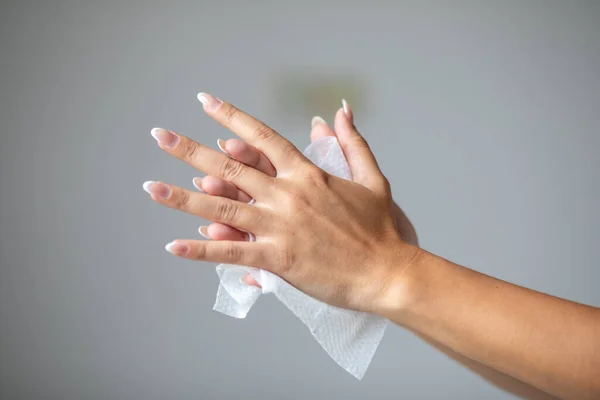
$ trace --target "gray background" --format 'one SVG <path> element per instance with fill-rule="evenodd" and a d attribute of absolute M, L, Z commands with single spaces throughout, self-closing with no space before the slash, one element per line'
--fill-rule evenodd
<path fill-rule="evenodd" d="M 175 237 L 196 237 L 201 220 L 155 205 L 141 189 L 143 180 L 159 179 L 191 188 L 192 169 L 160 151 L 148 132 L 154 126 L 169 127 L 211 144 L 219 137 L 233 137 L 204 115 L 194 95 L 202 89 L 227 99 L 268 122 L 302 148 L 308 144 L 309 108 L 283 111 L 273 106 L 272 73 L 289 69 L 352 74 L 368 88 L 355 102 L 356 123 L 367 137 L 393 185 L 395 197 L 415 223 L 424 248 L 494 276 L 538 290 L 596 306 L 600 305 L 598 257 L 600 184 L 600 2 L 588 1 L 363 1 L 227 2 L 223 1 L 159 2 L 141 1 L 4 1 L 0 7 L 1 74 L 0 211 L 0 396 L 4 399 L 367 398 L 512 398 L 408 332 L 394 326 L 389 329 L 364 380 L 358 382 L 329 359 L 298 320 L 273 298 L 263 298 L 244 322 L 211 311 L 218 281 L 212 265 L 175 259 L 162 246 Z M 337 104 L 322 113 L 330 121 Z"/>

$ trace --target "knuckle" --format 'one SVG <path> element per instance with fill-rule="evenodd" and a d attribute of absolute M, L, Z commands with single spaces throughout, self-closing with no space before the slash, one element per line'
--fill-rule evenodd
<path fill-rule="evenodd" d="M 289 275 L 296 269 L 294 268 L 297 263 L 297 255 L 289 246 L 284 246 L 284 247 L 276 251 L 276 266 L 277 272 L 283 276 Z"/>
<path fill-rule="evenodd" d="M 311 184 L 317 186 L 322 186 L 326 184 L 328 179 L 328 174 L 323 170 L 317 167 L 314 167 L 309 169 L 306 173 L 305 179 Z"/>
<path fill-rule="evenodd" d="M 225 119 L 227 126 L 230 126 L 233 120 L 236 118 L 239 111 L 236 107 L 232 106 L 230 106 L 225 112 Z"/>
<path fill-rule="evenodd" d="M 275 138 L 275 134 L 273 130 L 268 126 L 264 124 L 261 123 L 254 129 L 253 136 L 255 139 L 260 141 L 267 142 L 271 141 Z"/>
<path fill-rule="evenodd" d="M 230 243 L 224 248 L 225 256 L 229 262 L 233 262 L 233 263 L 241 261 L 243 257 L 243 253 L 240 247 L 235 244 L 237 243 Z"/>
<path fill-rule="evenodd" d="M 283 156 L 288 159 L 293 160 L 297 160 L 299 156 L 300 153 L 298 149 L 290 142 L 286 140 L 285 139 L 285 143 L 281 147 L 280 151 Z"/>
<path fill-rule="evenodd" d="M 288 190 L 288 197 L 290 208 L 295 211 L 300 211 L 304 209 L 308 206 L 309 202 L 308 198 L 304 191 L 299 189 L 295 188 Z"/>
<path fill-rule="evenodd" d="M 242 172 L 244 167 L 241 163 L 231 158 L 225 158 L 222 163 L 220 170 L 220 174 L 223 179 L 227 181 L 232 181 L 236 179 Z"/>
<path fill-rule="evenodd" d="M 196 259 L 201 260 L 205 260 L 207 257 L 207 248 L 206 244 L 200 244 L 197 249 L 196 254 Z"/>
<path fill-rule="evenodd" d="M 184 147 L 183 152 L 183 156 L 185 160 L 193 160 L 197 159 L 199 150 L 199 148 L 198 144 L 191 141 L 189 141 Z"/>
<path fill-rule="evenodd" d="M 236 216 L 238 210 L 236 205 L 231 201 L 227 199 L 222 199 L 217 203 L 216 212 L 217 218 L 221 221 L 226 222 L 230 222 L 234 220 Z"/>
<path fill-rule="evenodd" d="M 359 135 L 358 134 L 354 140 L 354 146 L 361 149 L 365 149 L 370 151 L 370 147 L 368 143 L 362 136 Z"/>
<path fill-rule="evenodd" d="M 186 208 L 189 203 L 190 199 L 190 195 L 189 193 L 185 191 L 180 191 L 176 197 L 175 195 L 174 203 L 175 207 L 181 209 L 182 209 Z"/>

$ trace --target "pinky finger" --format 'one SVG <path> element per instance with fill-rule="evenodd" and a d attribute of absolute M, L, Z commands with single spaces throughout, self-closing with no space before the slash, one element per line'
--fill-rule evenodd
<path fill-rule="evenodd" d="M 222 241 L 188 240 L 176 240 L 166 245 L 165 249 L 174 255 L 191 260 L 204 261 L 250 266 L 267 265 L 264 255 L 268 254 L 263 247 L 264 245 L 256 242 Z"/>

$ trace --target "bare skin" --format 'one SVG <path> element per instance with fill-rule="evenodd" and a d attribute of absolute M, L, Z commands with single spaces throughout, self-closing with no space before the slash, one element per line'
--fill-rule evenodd
<path fill-rule="evenodd" d="M 169 207 L 200 216 L 215 222 L 201 231 L 213 241 L 177 240 L 166 246 L 170 252 L 182 258 L 253 266 L 271 271 L 311 296 L 337 306 L 375 313 L 411 330 L 453 356 L 484 370 L 505 374 L 511 384 L 523 382 L 551 395 L 563 398 L 600 398 L 600 380 L 596 378 L 600 367 L 600 310 L 519 287 L 455 264 L 420 248 L 410 221 L 392 200 L 390 188 L 366 142 L 355 129 L 351 109 L 337 111 L 334 133 L 320 120 L 313 128 L 313 136 L 335 134 L 338 138 L 352 169 L 353 183 L 329 175 L 312 164 L 287 140 L 267 126 L 229 104 L 204 94 L 201 100 L 208 115 L 238 135 L 242 141 L 228 141 L 220 144 L 231 157 L 171 131 L 152 130 L 160 148 L 209 175 L 195 183 L 206 193 L 199 193 L 159 182 L 146 183 L 145 188 L 154 200 Z M 517 393 L 539 398 L 540 393 L 512 390 Z M 251 232 L 257 239 L 250 242 L 247 232 Z"/>
<path fill-rule="evenodd" d="M 413 332 L 425 341 L 446 355 L 501 389 L 526 399 L 535 400 L 554 399 L 557 398 L 532 386 L 466 357 L 422 334 Z M 232 139 L 225 141 L 219 139 L 219 148 L 228 155 L 271 176 L 275 176 L 276 172 L 266 157 L 253 147 L 237 139 Z M 344 126 L 336 118 L 336 131 L 341 131 L 339 136 L 321 117 L 315 117 L 312 122 L 310 137 L 311 141 L 327 136 L 337 137 L 345 150 L 347 159 L 351 161 L 360 156 L 353 148 L 356 143 L 353 131 L 344 130 Z M 194 178 L 194 183 L 200 190 L 212 195 L 226 197 L 246 202 L 251 200 L 249 196 L 230 183 L 214 176 L 208 176 L 204 178 Z M 208 226 L 200 226 L 200 233 L 208 239 L 249 241 L 249 234 L 218 223 L 214 223 Z M 392 206 L 392 213 L 396 220 L 396 229 L 403 240 L 411 244 L 418 245 L 417 234 L 412 224 L 400 207 L 394 202 Z M 245 280 L 248 284 L 261 287 L 250 275 L 246 275 Z M 362 167 L 362 163 L 352 162 L 354 171 Z M 343 119 L 345 115 L 339 115 Z"/>

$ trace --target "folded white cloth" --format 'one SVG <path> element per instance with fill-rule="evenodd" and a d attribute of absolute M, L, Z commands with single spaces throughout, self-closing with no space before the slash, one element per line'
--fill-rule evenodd
<path fill-rule="evenodd" d="M 216 268 L 220 281 L 214 310 L 236 318 L 245 318 L 248 312 L 261 294 L 272 293 L 304 323 L 321 346 L 340 366 L 359 379 L 363 377 L 384 334 L 388 321 L 375 315 L 343 309 L 326 304 L 303 293 L 279 277 L 267 271 L 254 268 L 221 264 Z M 351 172 L 336 137 L 324 137 L 313 142 L 305 151 L 305 155 L 315 164 L 329 173 L 347 179 L 351 179 Z M 263 288 L 261 289 L 244 283 L 240 280 L 249 272 Z"/>

